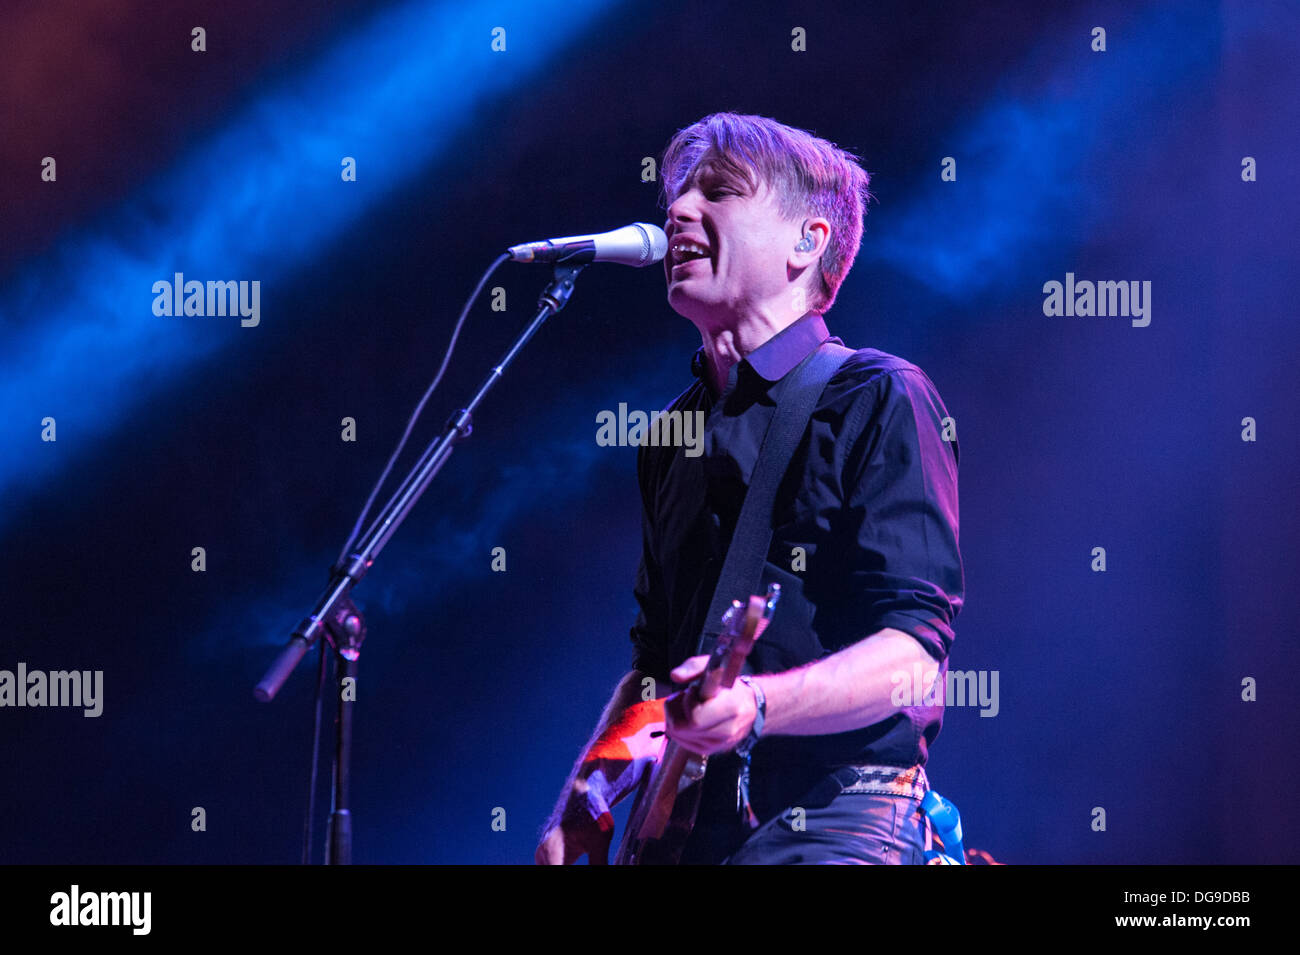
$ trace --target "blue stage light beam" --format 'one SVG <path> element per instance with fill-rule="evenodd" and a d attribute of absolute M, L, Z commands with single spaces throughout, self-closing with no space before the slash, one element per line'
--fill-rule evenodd
<path fill-rule="evenodd" d="M 191 366 L 259 332 L 234 318 L 154 316 L 152 284 L 183 272 L 187 279 L 273 282 L 300 271 L 369 208 L 420 173 L 468 132 L 492 99 L 527 88 L 527 82 L 616 4 L 616 0 L 570 0 L 562 5 L 510 2 L 486 6 L 425 0 L 381 12 L 303 71 L 242 109 L 228 125 L 185 153 L 171 169 L 96 222 L 61 240 L 50 254 L 22 269 L 0 295 L 0 490 L 6 501 L 0 525 L 15 519 L 20 501 L 146 410 L 150 398 L 181 381 Z M 358 160 L 357 183 L 342 182 L 342 162 L 347 155 Z M 57 442 L 41 441 L 42 419 L 57 421 Z M 268 312 L 263 294 L 261 321 L 284 322 L 302 319 Z M 505 52 L 491 50 L 495 27 L 504 27 Z"/>
<path fill-rule="evenodd" d="M 1100 217 L 1113 213 L 1107 201 L 1131 198 L 1113 189 L 1099 189 L 1088 178 L 1118 152 L 1152 148 L 1152 131 L 1171 110 L 1184 109 L 1179 100 L 1201 100 L 1200 86 L 1215 77 L 1224 38 L 1217 3 L 1166 3 L 1110 23 L 1107 52 L 1093 52 L 1090 47 L 1092 21 L 1077 20 L 1052 30 L 1026 60 L 1007 72 L 986 105 L 971 120 L 942 137 L 957 162 L 957 182 L 940 181 L 940 154 L 936 154 L 928 186 L 901 200 L 904 208 L 886 231 L 864 238 L 862 258 L 890 265 L 945 298 L 969 302 L 975 295 L 1005 289 L 1027 271 L 1042 271 L 1041 255 L 1074 247 L 1088 237 Z"/>

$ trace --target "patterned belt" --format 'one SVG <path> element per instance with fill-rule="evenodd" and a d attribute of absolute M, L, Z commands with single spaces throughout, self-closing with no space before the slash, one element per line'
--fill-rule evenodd
<path fill-rule="evenodd" d="M 850 781 L 842 788 L 842 793 L 866 793 L 898 795 L 920 800 L 930 788 L 923 766 L 917 765 L 906 767 L 879 765 L 858 765 L 845 767 L 840 771 L 841 779 L 850 779 L 850 773 L 856 775 L 856 781 Z"/>

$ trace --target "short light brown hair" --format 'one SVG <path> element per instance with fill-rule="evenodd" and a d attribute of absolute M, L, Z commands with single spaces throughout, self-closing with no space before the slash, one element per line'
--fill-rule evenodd
<path fill-rule="evenodd" d="M 820 260 L 812 310 L 824 314 L 831 306 L 860 249 L 870 178 L 857 157 L 812 134 L 760 116 L 719 111 L 677 132 L 668 144 L 660 166 L 660 204 L 666 211 L 697 168 L 708 165 L 750 185 L 751 195 L 764 182 L 776 193 L 780 214 L 791 222 L 806 217 L 825 217 L 831 224 L 830 238 Z"/>

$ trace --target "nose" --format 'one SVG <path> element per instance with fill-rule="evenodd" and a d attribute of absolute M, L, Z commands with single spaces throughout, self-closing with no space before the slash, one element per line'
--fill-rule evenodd
<path fill-rule="evenodd" d="M 699 217 L 698 203 L 703 197 L 698 187 L 691 187 L 690 189 L 680 194 L 669 206 L 667 210 L 669 224 L 674 230 L 681 225 L 690 221 L 698 221 Z"/>

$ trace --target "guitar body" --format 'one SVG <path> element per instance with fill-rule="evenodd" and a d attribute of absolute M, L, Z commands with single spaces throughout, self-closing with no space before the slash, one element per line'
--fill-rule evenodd
<path fill-rule="evenodd" d="M 669 739 L 662 755 L 645 776 L 638 791 L 620 847 L 614 861 L 617 865 L 669 865 L 678 863 L 694 826 L 700 803 L 708 758 L 690 751 Z M 780 594 L 780 586 L 772 583 L 765 597 L 751 596 L 747 606 L 736 600 L 723 618 L 723 632 L 705 670 L 692 684 L 699 699 L 706 700 L 734 684 L 755 642 L 770 620 Z"/>
<path fill-rule="evenodd" d="M 665 758 L 644 778 L 626 828 L 624 838 L 614 861 L 616 865 L 673 865 L 679 862 L 694 825 L 700 802 L 707 758 L 690 752 L 669 741 L 668 747 L 676 752 L 665 751 Z"/>

